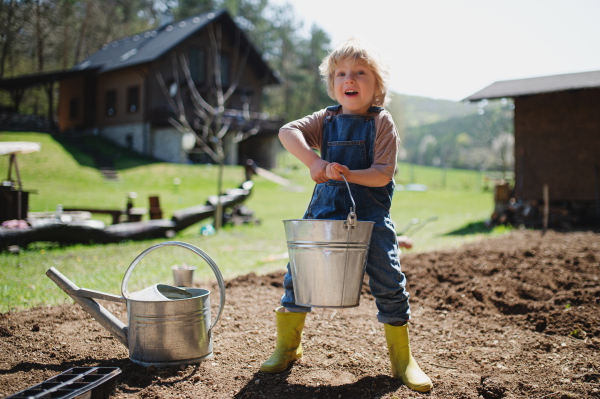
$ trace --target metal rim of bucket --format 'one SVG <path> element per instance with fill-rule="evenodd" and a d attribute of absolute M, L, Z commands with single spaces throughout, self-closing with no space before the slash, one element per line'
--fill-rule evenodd
<path fill-rule="evenodd" d="M 191 244 L 178 241 L 168 241 L 153 246 L 147 249 L 137 256 L 128 268 L 123 279 L 121 290 L 123 297 L 128 298 L 129 296 L 128 285 L 129 279 L 136 265 L 149 253 L 159 248 L 167 246 L 177 246 L 185 248 L 200 256 L 211 268 L 217 279 L 220 291 L 220 304 L 218 313 L 214 322 L 209 329 L 209 335 L 219 319 L 225 304 L 225 286 L 223 278 L 219 268 L 209 255 L 199 248 Z"/>

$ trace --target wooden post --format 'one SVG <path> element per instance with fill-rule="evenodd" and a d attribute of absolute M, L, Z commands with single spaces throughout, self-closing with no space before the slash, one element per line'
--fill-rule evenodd
<path fill-rule="evenodd" d="M 600 218 L 600 174 L 599 169 L 600 169 L 598 164 L 597 162 L 594 166 L 595 187 L 596 205 L 596 216 Z"/>
<path fill-rule="evenodd" d="M 543 189 L 543 198 L 544 202 L 543 215 L 543 233 L 544 235 L 546 231 L 548 226 L 549 212 L 549 188 L 548 184 L 544 184 Z"/>
<path fill-rule="evenodd" d="M 46 85 L 46 89 L 48 100 L 48 115 L 49 127 L 51 131 L 55 128 L 54 119 L 53 100 L 53 96 L 54 82 L 52 81 Z"/>

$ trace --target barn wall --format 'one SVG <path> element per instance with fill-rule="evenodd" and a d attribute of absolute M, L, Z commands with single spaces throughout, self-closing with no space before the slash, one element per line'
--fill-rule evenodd
<path fill-rule="evenodd" d="M 542 199 L 543 184 L 548 183 L 551 201 L 570 200 L 580 200 L 589 201 L 596 200 L 597 178 L 594 169 L 600 161 L 600 89 L 583 90 L 549 93 L 532 96 L 515 98 L 515 113 L 514 117 L 515 131 L 515 194 L 517 198 L 532 199 Z"/>

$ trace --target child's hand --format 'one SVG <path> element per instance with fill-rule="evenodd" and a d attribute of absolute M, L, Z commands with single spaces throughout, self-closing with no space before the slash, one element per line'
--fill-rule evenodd
<path fill-rule="evenodd" d="M 400 235 L 402 236 L 397 236 L 397 238 L 398 246 L 401 248 L 411 249 L 413 245 L 413 240 L 410 238 L 406 236 L 404 236 Z"/>
<path fill-rule="evenodd" d="M 342 172 L 347 179 L 349 172 L 349 168 L 344 165 L 343 165 L 336 163 L 330 163 L 327 167 L 326 171 L 327 175 L 328 178 L 332 180 L 341 181 L 342 179 L 340 172 L 341 174 Z"/>
<path fill-rule="evenodd" d="M 327 177 L 326 170 L 327 166 L 330 165 L 328 162 L 320 158 L 314 160 L 309 167 L 311 177 L 317 184 L 326 182 L 330 179 Z"/>

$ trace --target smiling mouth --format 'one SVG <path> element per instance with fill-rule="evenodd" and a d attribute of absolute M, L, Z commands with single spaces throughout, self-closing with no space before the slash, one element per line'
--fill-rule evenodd
<path fill-rule="evenodd" d="M 349 90 L 344 93 L 349 96 L 353 96 L 358 94 L 358 92 L 353 90 Z"/>

